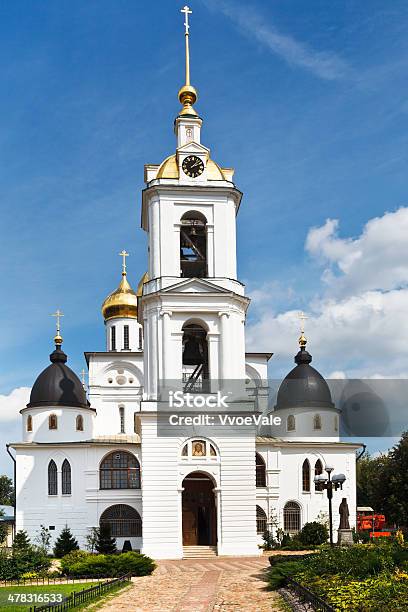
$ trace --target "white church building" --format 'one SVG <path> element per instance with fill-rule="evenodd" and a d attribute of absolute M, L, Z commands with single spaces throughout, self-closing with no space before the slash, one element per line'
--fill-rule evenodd
<path fill-rule="evenodd" d="M 186 12 L 186 84 L 179 90 L 181 109 L 175 121 L 176 149 L 162 164 L 145 166 L 145 187 L 142 193 L 141 225 L 148 238 L 147 271 L 135 292 L 127 280 L 126 255 L 123 251 L 122 278 L 118 288 L 105 299 L 102 309 L 106 333 L 106 351 L 85 353 L 90 376 L 87 391 L 75 373 L 67 365 L 58 324 L 50 365 L 35 380 L 28 405 L 21 410 L 22 441 L 9 444 L 16 456 L 16 530 L 25 529 L 33 539 L 41 524 L 49 528 L 54 540 L 67 523 L 83 548 L 90 529 L 108 522 L 120 550 L 127 539 L 133 548 L 155 558 L 180 558 L 191 554 L 258 555 L 263 532 L 274 514 L 285 533 L 296 533 L 304 524 L 327 512 L 327 493 L 316 490 L 313 479 L 329 465 L 347 477 L 342 491 L 334 492 L 334 521 L 337 526 L 340 499 L 347 497 L 352 527 L 356 510 L 356 444 L 339 441 L 339 412 L 333 403 L 327 381 L 312 367 L 303 332 L 294 367 L 282 382 L 274 405 L 268 409 L 282 421 L 278 436 L 269 428 L 231 431 L 220 427 L 185 435 L 180 428 L 161 432 L 157 416 L 166 402 L 161 393 L 162 381 L 179 381 L 184 391 L 211 398 L 218 386 L 228 387 L 228 381 L 241 381 L 244 399 L 232 403 L 231 414 L 244 405 L 248 413 L 266 412 L 268 397 L 268 361 L 273 353 L 245 352 L 245 322 L 250 300 L 237 276 L 236 223 L 242 196 L 233 179 L 234 170 L 218 166 L 201 140 L 202 121 L 194 107 L 198 95 L 189 80 L 188 16 Z"/>

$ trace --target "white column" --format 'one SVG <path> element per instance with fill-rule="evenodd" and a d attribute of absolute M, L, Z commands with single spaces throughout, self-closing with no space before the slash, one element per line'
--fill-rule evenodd
<path fill-rule="evenodd" d="M 150 245 L 151 267 L 150 278 L 156 278 L 161 276 L 160 267 L 160 224 L 159 201 L 155 200 L 150 203 L 149 214 L 150 223 L 149 225 Z"/>
<path fill-rule="evenodd" d="M 207 227 L 207 271 L 208 277 L 215 277 L 214 260 L 215 255 L 214 254 L 214 224 L 207 224 L 206 229 Z"/>
<path fill-rule="evenodd" d="M 219 351 L 219 342 L 220 334 L 217 332 L 208 332 L 207 335 L 208 355 L 209 359 L 209 372 L 210 380 L 214 381 L 220 377 L 220 369 L 219 362 L 220 364 Z"/>
<path fill-rule="evenodd" d="M 223 311 L 218 313 L 220 321 L 220 346 L 219 350 L 220 354 L 220 379 L 225 381 L 228 377 L 229 371 L 229 363 L 228 363 L 231 358 L 228 348 L 228 320 L 230 315 L 229 312 Z"/>
<path fill-rule="evenodd" d="M 168 365 L 171 358 L 171 341 L 170 318 L 172 315 L 172 311 L 168 310 L 163 310 L 159 313 L 162 318 L 162 362 L 161 375 L 162 381 L 166 381 L 169 376 L 169 369 Z"/>
<path fill-rule="evenodd" d="M 217 528 L 217 548 L 222 546 L 222 505 L 221 492 L 221 488 L 217 487 L 213 489 L 215 497 L 216 512 Z"/>

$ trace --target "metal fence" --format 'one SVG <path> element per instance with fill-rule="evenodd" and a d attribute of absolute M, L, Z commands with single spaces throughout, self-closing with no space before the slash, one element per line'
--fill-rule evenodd
<path fill-rule="evenodd" d="M 286 585 L 291 591 L 295 593 L 298 598 L 303 602 L 310 604 L 313 609 L 318 612 L 336 612 L 334 608 L 329 604 L 317 595 L 293 579 L 287 576 L 286 581 Z"/>
<path fill-rule="evenodd" d="M 52 585 L 72 583 L 73 584 L 78 583 L 82 583 L 86 580 L 88 582 L 99 582 L 100 578 L 91 577 L 87 576 L 76 577 L 62 576 L 55 577 L 45 576 L 37 576 L 32 578 L 22 578 L 10 580 L 0 580 L 0 587 L 17 586 L 24 586 L 29 585 L 33 586 L 48 585 Z"/>
<path fill-rule="evenodd" d="M 66 597 L 60 602 L 37 606 L 30 607 L 30 612 L 44 612 L 48 611 L 55 612 L 64 612 L 77 606 L 89 602 L 93 599 L 102 595 L 119 585 L 124 584 L 130 580 L 131 576 L 132 575 L 128 574 L 121 577 L 101 583 L 96 584 L 96 585 L 80 591 L 74 592 L 70 595 Z"/>

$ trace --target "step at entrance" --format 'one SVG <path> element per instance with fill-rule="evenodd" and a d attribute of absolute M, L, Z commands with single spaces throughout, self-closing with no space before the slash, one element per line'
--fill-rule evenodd
<path fill-rule="evenodd" d="M 213 558 L 217 556 L 217 546 L 192 545 L 187 546 L 183 546 L 183 558 L 187 559 L 202 558 Z"/>

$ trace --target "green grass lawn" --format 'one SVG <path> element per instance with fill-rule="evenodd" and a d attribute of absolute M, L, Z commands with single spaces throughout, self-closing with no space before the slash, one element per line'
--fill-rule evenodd
<path fill-rule="evenodd" d="M 28 594 L 38 595 L 39 594 L 61 595 L 65 597 L 69 595 L 74 591 L 80 591 L 91 586 L 95 586 L 98 582 L 85 582 L 83 583 L 55 584 L 34 586 L 35 585 L 0 587 L 0 611 L 9 612 L 20 612 L 23 610 L 28 611 L 30 607 L 35 605 L 40 606 L 46 603 L 37 601 L 33 598 L 32 602 L 28 601 Z M 26 594 L 26 602 L 17 601 L 13 602 L 11 596 L 16 600 L 16 594 Z"/>

